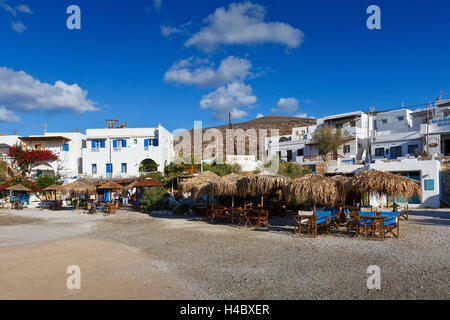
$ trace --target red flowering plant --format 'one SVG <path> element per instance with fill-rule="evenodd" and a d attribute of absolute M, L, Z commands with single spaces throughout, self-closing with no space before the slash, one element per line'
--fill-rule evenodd
<path fill-rule="evenodd" d="M 51 151 L 47 150 L 26 150 L 17 144 L 16 146 L 9 147 L 8 155 L 12 160 L 12 164 L 18 168 L 21 172 L 23 176 L 29 176 L 33 167 L 39 164 L 44 162 L 58 160 L 58 156 Z"/>

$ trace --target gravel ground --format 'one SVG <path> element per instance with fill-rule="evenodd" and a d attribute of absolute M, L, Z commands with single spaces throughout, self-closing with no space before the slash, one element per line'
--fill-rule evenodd
<path fill-rule="evenodd" d="M 180 280 L 196 298 L 211 299 L 449 299 L 449 261 L 450 212 L 442 210 L 411 211 L 409 221 L 401 221 L 401 239 L 388 238 L 384 241 L 373 241 L 356 238 L 344 232 L 333 232 L 331 236 L 322 235 L 315 239 L 293 235 L 292 217 L 272 219 L 270 230 L 253 230 L 224 225 L 211 224 L 192 218 L 154 217 L 134 212 L 119 211 L 117 215 L 105 217 L 101 215 L 88 216 L 69 212 L 55 212 L 28 209 L 16 212 L 0 210 L 0 247 L 10 245 L 80 236 L 115 242 L 135 249 L 150 259 L 153 267 Z M 381 291 L 368 291 L 366 284 L 368 276 L 366 268 L 374 264 L 381 268 Z M 40 219 L 30 223 L 2 226 L 2 220 L 11 218 L 12 214 L 15 218 Z"/>

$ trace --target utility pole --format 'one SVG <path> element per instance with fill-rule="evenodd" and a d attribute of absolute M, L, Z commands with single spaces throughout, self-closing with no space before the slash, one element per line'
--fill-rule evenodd
<path fill-rule="evenodd" d="M 426 144 L 427 142 L 426 148 L 427 156 L 428 160 L 430 158 L 429 151 L 429 103 L 427 106 L 427 133 Z"/>
<path fill-rule="evenodd" d="M 116 124 L 120 121 L 118 120 L 110 119 L 106 119 L 105 122 L 106 123 L 108 128 L 111 129 L 115 127 L 115 123 Z"/>
<path fill-rule="evenodd" d="M 47 124 L 43 123 L 45 124 L 42 124 L 42 125 L 44 128 L 44 136 L 47 132 Z"/>

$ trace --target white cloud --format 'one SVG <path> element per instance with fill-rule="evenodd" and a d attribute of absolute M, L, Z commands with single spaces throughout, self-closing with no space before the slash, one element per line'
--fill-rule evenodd
<path fill-rule="evenodd" d="M 187 47 L 194 46 L 204 51 L 212 51 L 220 45 L 247 45 L 267 43 L 277 43 L 285 45 L 288 48 L 296 48 L 302 43 L 304 35 L 302 31 L 282 22 L 264 22 L 266 11 L 264 7 L 250 2 L 234 3 L 229 4 L 228 8 L 222 7 L 216 9 L 214 13 L 209 16 L 205 19 L 206 26 L 187 40 L 185 44 Z"/>
<path fill-rule="evenodd" d="M 261 113 L 258 113 L 256 117 L 258 119 L 263 117 L 265 116 Z"/>
<path fill-rule="evenodd" d="M 3 107 L 0 107 L 0 122 L 20 122 L 20 119 L 11 111 Z"/>
<path fill-rule="evenodd" d="M 188 85 L 194 85 L 202 88 L 223 86 L 228 83 L 238 81 L 243 81 L 251 75 L 250 69 L 252 68 L 252 64 L 248 60 L 239 58 L 233 56 L 229 56 L 221 62 L 220 66 L 216 69 L 213 68 L 208 60 L 196 59 L 192 57 L 181 61 L 175 64 L 165 73 L 164 80 L 167 82 L 178 83 Z"/>
<path fill-rule="evenodd" d="M 246 85 L 241 82 L 234 82 L 221 87 L 216 90 L 202 97 L 200 104 L 201 109 L 212 109 L 212 118 L 218 120 L 226 120 L 230 111 L 232 118 L 239 119 L 247 115 L 246 111 L 242 110 L 243 107 L 248 107 L 256 103 L 257 97 L 253 95 L 252 89 L 250 85 Z"/>
<path fill-rule="evenodd" d="M 11 13 L 15 17 L 18 13 L 33 14 L 33 11 L 26 5 L 24 5 L 22 4 L 15 7 L 10 6 L 10 5 L 5 2 L 0 2 L 0 8 L 2 8 L 7 12 Z"/>
<path fill-rule="evenodd" d="M 308 115 L 305 113 L 301 113 L 296 115 L 295 116 L 295 117 L 304 118 L 308 118 Z"/>
<path fill-rule="evenodd" d="M 161 27 L 161 33 L 164 37 L 168 37 L 174 34 L 184 33 L 185 31 L 180 28 L 175 27 L 171 26 L 163 25 Z"/>
<path fill-rule="evenodd" d="M 11 22 L 11 26 L 13 30 L 14 31 L 20 34 L 21 34 L 28 28 L 20 21 L 14 21 L 16 22 Z"/>
<path fill-rule="evenodd" d="M 280 98 L 277 104 L 277 107 L 271 109 L 271 112 L 282 113 L 288 113 L 293 112 L 297 110 L 299 105 L 299 100 L 295 98 Z"/>
<path fill-rule="evenodd" d="M 67 110 L 79 113 L 98 110 L 95 106 L 96 103 L 86 98 L 88 93 L 76 84 L 70 85 L 60 81 L 56 81 L 54 85 L 43 83 L 22 71 L 17 72 L 11 69 L 0 67 L 0 101 L 8 110 L 22 112 L 38 110 Z"/>
<path fill-rule="evenodd" d="M 20 4 L 22 5 L 18 5 L 15 9 L 19 12 L 29 14 L 33 14 L 33 11 L 26 5 Z"/>

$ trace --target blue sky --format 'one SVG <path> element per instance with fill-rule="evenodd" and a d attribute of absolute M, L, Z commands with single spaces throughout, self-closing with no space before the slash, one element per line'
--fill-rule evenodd
<path fill-rule="evenodd" d="M 259 115 L 306 115 L 314 117 L 357 110 L 368 111 L 371 106 L 379 110 L 434 101 L 442 89 L 448 91 L 444 97 L 450 97 L 450 25 L 448 1 L 324 1 L 257 1 L 245 2 L 200 0 L 186 1 L 164 0 L 108 1 L 0 0 L 0 133 L 11 133 L 15 127 L 19 135 L 42 134 L 44 122 L 50 132 L 81 130 L 104 127 L 103 119 L 114 118 L 126 122 L 129 127 L 147 127 L 161 124 L 173 131 L 178 128 L 192 128 L 194 120 L 203 120 L 204 126 L 223 124 L 230 111 L 234 121 L 252 120 Z M 366 8 L 374 3 L 381 8 L 381 30 L 369 30 L 366 26 Z M 81 10 L 81 30 L 67 30 L 67 6 L 77 4 Z"/>

